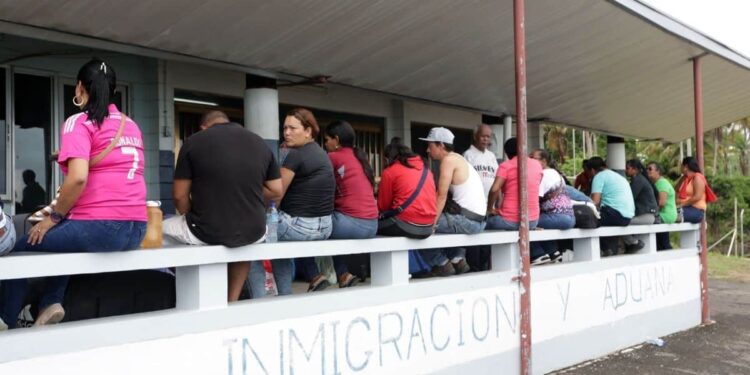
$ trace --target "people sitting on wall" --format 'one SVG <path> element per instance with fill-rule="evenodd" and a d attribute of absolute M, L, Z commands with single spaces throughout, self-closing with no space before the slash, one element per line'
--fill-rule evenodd
<path fill-rule="evenodd" d="M 582 192 L 587 196 L 591 196 L 591 187 L 593 176 L 589 172 L 587 165 L 589 159 L 584 159 L 582 162 L 582 170 L 576 177 L 574 181 L 573 187 L 578 190 Z"/>
<path fill-rule="evenodd" d="M 566 191 L 566 185 L 563 175 L 556 168 L 555 162 L 548 151 L 541 149 L 535 149 L 530 156 L 542 165 L 543 173 L 538 195 L 540 211 L 537 227 L 545 229 L 569 229 L 575 227 L 575 219 L 572 202 Z M 562 261 L 562 253 L 558 250 L 557 240 L 531 242 L 531 264 L 536 265 Z M 535 198 L 529 195 L 530 200 Z"/>
<path fill-rule="evenodd" d="M 165 220 L 162 225 L 165 244 L 209 245 L 222 245 L 233 248 L 264 241 L 266 233 L 265 206 L 266 199 L 277 199 L 281 194 L 281 181 L 278 165 L 272 152 L 261 137 L 238 124 L 230 122 L 226 114 L 219 111 L 210 111 L 203 116 L 200 126 L 202 130 L 186 140 L 180 149 L 174 174 L 173 195 L 175 206 L 179 214 Z M 228 301 L 237 301 L 250 268 L 250 262 L 235 262 L 228 265 Z"/>
<path fill-rule="evenodd" d="M 629 225 L 651 225 L 657 222 L 658 214 L 658 208 L 655 191 L 640 160 L 636 159 L 631 159 L 626 162 L 625 174 L 631 179 L 630 184 L 635 206 L 635 215 L 631 220 Z M 625 249 L 627 253 L 633 253 L 643 248 L 645 244 L 634 236 L 630 235 L 623 238 L 625 245 Z"/>
<path fill-rule="evenodd" d="M 403 144 L 400 138 L 394 137 L 385 148 L 386 166 L 382 173 L 378 191 L 378 208 L 380 213 L 378 225 L 378 234 L 388 236 L 405 236 L 410 238 L 423 239 L 433 235 L 433 226 L 438 216 L 436 205 L 436 190 L 433 176 L 425 162 L 408 147 Z"/>
<path fill-rule="evenodd" d="M 461 155 L 453 151 L 454 134 L 449 130 L 442 127 L 431 128 L 427 137 L 419 139 L 428 142 L 427 151 L 431 159 L 439 162 L 440 170 L 437 191 L 437 198 L 436 209 L 439 214 L 433 225 L 436 233 L 449 233 L 472 234 L 479 233 L 484 229 L 487 201 L 479 174 Z M 419 250 L 422 257 L 432 268 L 432 276 L 447 276 L 468 272 L 470 268 L 465 258 L 465 248 L 452 248 Z"/>
<path fill-rule="evenodd" d="M 704 175 L 702 173 L 697 160 L 693 157 L 687 157 L 682 160 L 681 167 L 683 175 L 678 182 L 677 198 L 676 199 L 677 208 L 682 210 L 683 218 L 685 222 L 694 223 L 700 223 L 704 218 L 708 202 L 714 200 L 715 196 L 711 190 Z"/>
<path fill-rule="evenodd" d="M 609 169 L 602 158 L 598 157 L 592 157 L 587 164 L 588 171 L 593 176 L 592 185 L 592 194 L 591 199 L 599 208 L 601 226 L 628 226 L 635 212 L 635 206 L 632 193 L 628 182 L 623 176 Z M 616 255 L 618 252 L 618 237 L 604 237 L 600 239 L 601 251 L 602 256 Z"/>
<path fill-rule="evenodd" d="M 301 241 L 324 240 L 330 237 L 332 230 L 332 215 L 334 211 L 335 182 L 332 164 L 327 154 L 315 141 L 320 129 L 312 112 L 303 108 L 295 108 L 288 112 L 284 121 L 284 140 L 290 151 L 281 166 L 282 196 L 279 213 L 278 241 Z M 271 265 L 279 296 L 291 294 L 293 261 L 289 259 L 273 259 Z M 265 297 L 265 271 L 260 260 L 252 264 L 250 275 L 250 285 L 253 298 Z M 308 291 L 324 290 L 329 284 L 325 275 L 311 275 Z"/>
<path fill-rule="evenodd" d="M 355 131 L 349 123 L 344 121 L 335 121 L 327 126 L 325 130 L 325 146 L 333 168 L 336 185 L 334 201 L 334 209 L 332 217 L 332 231 L 329 239 L 363 239 L 372 238 L 376 235 L 378 226 L 378 210 L 373 191 L 374 183 L 374 171 L 369 161 L 363 151 L 355 146 Z M 348 255 L 333 256 L 333 262 L 338 281 L 339 288 L 353 287 L 357 282 L 357 278 L 348 271 L 347 260 L 352 256 Z M 300 259 L 306 274 L 325 279 L 313 257 Z M 320 291 L 327 281 L 318 287 Z"/>
<path fill-rule="evenodd" d="M 497 157 L 493 152 L 489 150 L 493 136 L 491 127 L 486 124 L 481 124 L 474 128 L 472 145 L 464 152 L 463 156 L 468 163 L 472 165 L 479 175 L 481 179 L 484 191 L 484 197 L 488 197 L 494 180 L 498 165 Z M 466 259 L 472 271 L 481 271 L 489 269 L 490 249 L 490 245 L 480 245 L 466 248 Z"/>
<path fill-rule="evenodd" d="M 25 186 L 22 192 L 22 200 L 21 209 L 17 213 L 31 213 L 36 211 L 45 205 L 47 200 L 46 194 L 44 189 L 36 180 L 36 173 L 32 170 L 23 170 L 22 177 Z"/>
<path fill-rule="evenodd" d="M 518 230 L 520 221 L 519 198 L 519 181 L 517 151 L 517 138 L 510 138 L 504 143 L 504 148 L 507 158 L 498 168 L 495 180 L 490 192 L 487 209 L 491 214 L 487 221 L 487 229 Z M 529 229 L 534 229 L 537 225 L 540 213 L 538 195 L 543 173 L 541 164 L 533 158 L 527 158 L 527 185 L 529 201 L 528 213 Z"/>
<path fill-rule="evenodd" d="M 50 208 L 51 213 L 32 227 L 28 235 L 20 236 L 12 252 L 32 251 L 57 253 L 74 252 L 106 252 L 137 249 L 145 235 L 147 218 L 146 209 L 146 187 L 144 177 L 144 158 L 142 134 L 137 124 L 120 112 L 113 102 L 117 82 L 114 68 L 102 60 L 92 59 L 79 69 L 73 102 L 82 111 L 70 117 L 61 125 L 61 146 L 57 161 L 65 176 L 55 205 Z M 65 312 L 61 304 L 64 296 L 69 276 L 46 277 L 34 326 L 58 323 L 64 318 Z M 0 286 L 0 316 L 10 328 L 16 328 L 16 319 L 26 296 L 27 279 L 4 280 Z"/>
<path fill-rule="evenodd" d="M 659 209 L 659 219 L 661 224 L 671 224 L 676 222 L 677 218 L 677 214 L 675 198 L 675 191 L 671 184 L 662 176 L 663 172 L 661 167 L 658 163 L 650 162 L 647 166 L 647 172 L 649 179 L 654 185 L 657 194 L 656 198 Z M 672 249 L 669 238 L 669 232 L 656 233 L 657 250 L 665 250 Z"/>

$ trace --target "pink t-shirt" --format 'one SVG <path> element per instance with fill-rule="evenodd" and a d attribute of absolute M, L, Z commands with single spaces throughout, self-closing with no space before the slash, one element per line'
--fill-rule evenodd
<path fill-rule="evenodd" d="M 518 182 L 517 156 L 512 159 L 503 162 L 499 167 L 495 175 L 504 179 L 505 181 L 502 187 L 502 202 L 496 212 L 509 222 L 520 222 Z M 527 176 L 529 211 L 529 221 L 538 220 L 540 214 L 539 201 L 539 189 L 543 174 L 542 165 L 536 160 L 531 158 L 527 158 Z"/>
<path fill-rule="evenodd" d="M 144 175 L 144 151 L 141 131 L 136 123 L 128 119 L 118 145 L 97 164 L 90 168 L 86 185 L 78 200 L 68 214 L 67 219 L 84 220 L 104 220 L 147 221 L 146 204 L 146 189 Z M 87 114 L 82 112 L 68 118 L 61 126 L 61 145 L 58 162 L 64 174 L 68 173 L 67 162 L 73 158 L 90 160 L 106 149 L 116 135 L 121 121 L 121 114 L 115 105 L 109 104 L 109 113 L 99 128 L 88 120 Z"/>

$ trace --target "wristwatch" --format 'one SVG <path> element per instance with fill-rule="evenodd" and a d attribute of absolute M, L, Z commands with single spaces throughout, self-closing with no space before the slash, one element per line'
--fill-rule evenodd
<path fill-rule="evenodd" d="M 64 215 L 62 215 L 59 213 L 55 211 L 52 211 L 49 216 L 51 221 L 55 224 L 57 224 L 64 220 Z"/>

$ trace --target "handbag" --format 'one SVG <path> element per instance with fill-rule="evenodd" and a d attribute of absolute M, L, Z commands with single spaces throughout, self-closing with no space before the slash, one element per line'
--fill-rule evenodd
<path fill-rule="evenodd" d="M 423 186 L 427 176 L 429 170 L 425 164 L 423 168 L 422 174 L 416 188 L 409 197 L 406 201 L 399 206 L 383 212 L 379 216 L 379 220 L 384 220 L 395 216 L 399 214 L 405 210 L 416 198 L 419 194 Z"/>
<path fill-rule="evenodd" d="M 710 187 L 706 179 L 702 174 L 697 174 L 702 177 L 704 182 L 705 188 L 705 197 L 706 203 L 712 203 L 717 202 L 718 198 L 714 191 Z M 680 186 L 678 197 L 681 199 L 687 199 L 687 189 L 688 185 L 692 182 L 693 177 L 688 177 L 684 178 Z"/>
<path fill-rule="evenodd" d="M 90 169 L 100 162 L 115 148 L 121 137 L 124 131 L 127 117 L 121 113 L 121 120 L 120 125 L 116 134 L 112 141 L 105 150 L 93 157 L 89 162 L 89 169 Z M 27 221 L 34 223 L 42 221 L 53 212 L 54 212 L 60 192 L 60 187 L 58 187 L 55 197 L 48 205 L 28 216 Z"/>

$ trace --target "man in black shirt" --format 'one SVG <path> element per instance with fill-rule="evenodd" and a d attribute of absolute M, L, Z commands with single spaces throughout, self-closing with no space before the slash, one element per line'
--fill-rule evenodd
<path fill-rule="evenodd" d="M 165 243 L 224 245 L 231 248 L 261 242 L 266 238 L 265 201 L 280 198 L 282 189 L 279 167 L 272 152 L 262 138 L 238 124 L 229 122 L 228 117 L 221 112 L 213 111 L 205 115 L 201 124 L 202 130 L 185 141 L 179 153 L 174 176 L 173 196 L 179 215 L 164 221 L 163 226 Z M 249 262 L 238 262 L 229 265 L 229 301 L 237 300 L 250 267 Z"/>

